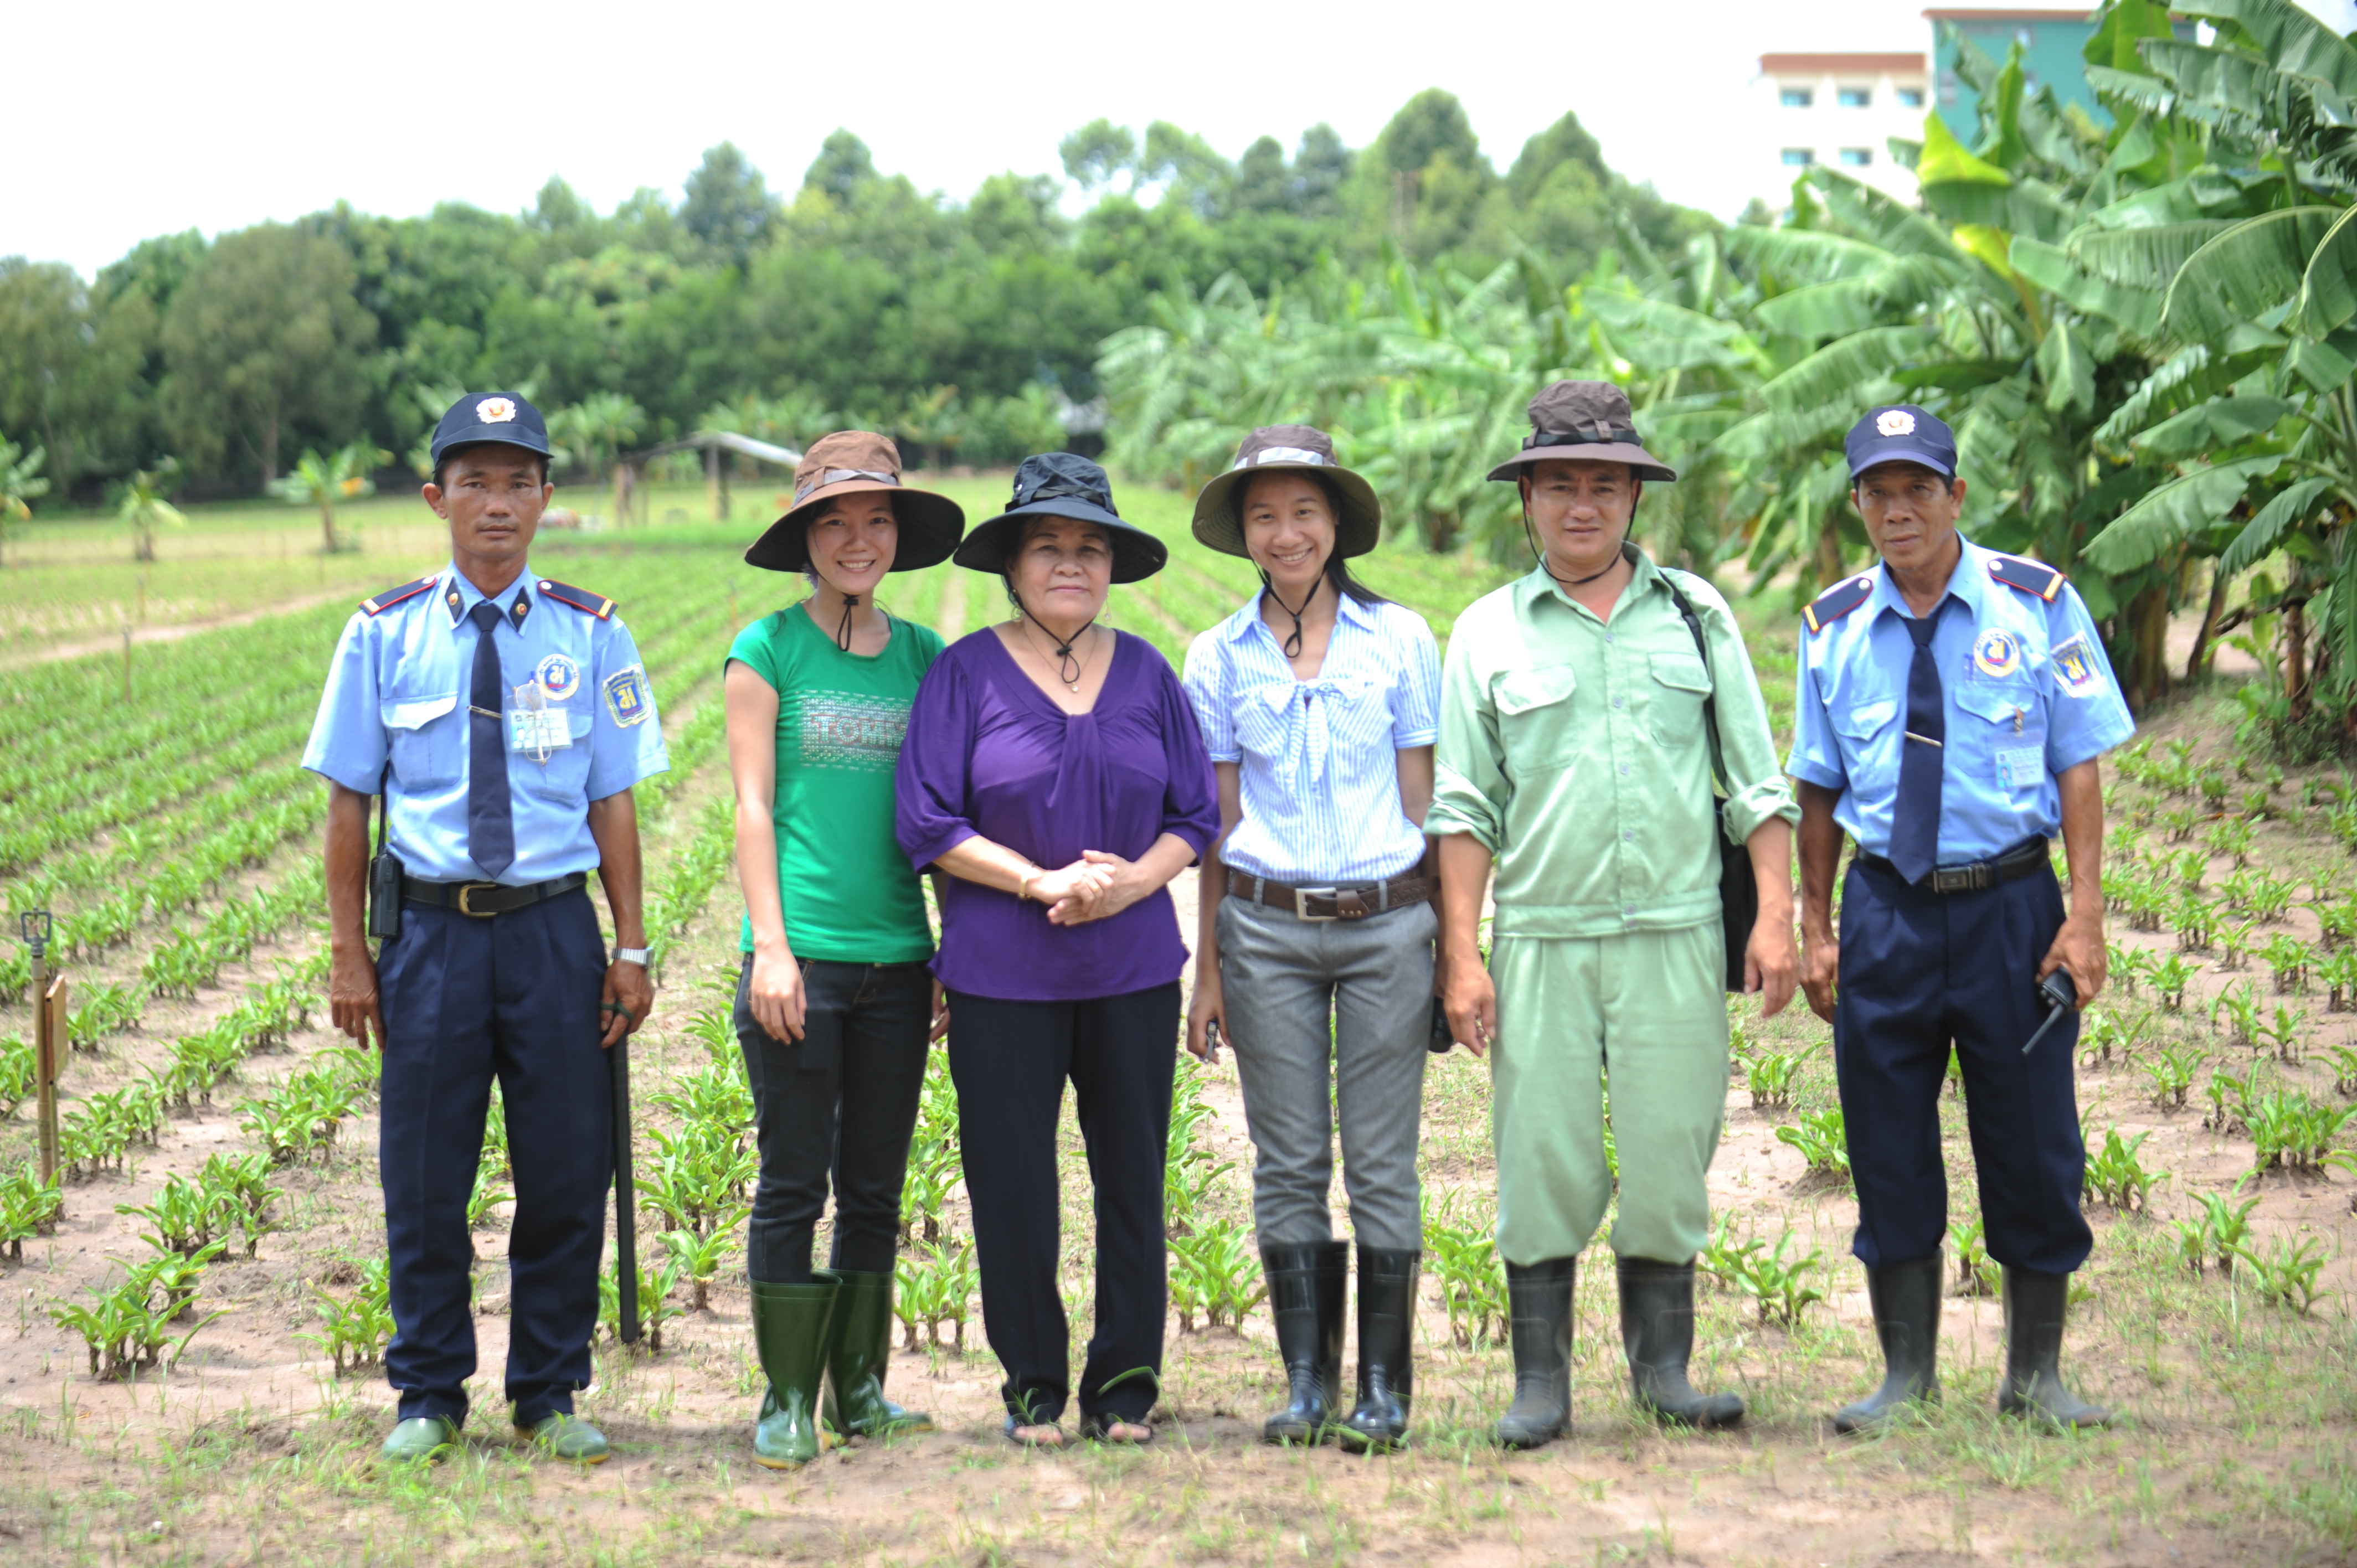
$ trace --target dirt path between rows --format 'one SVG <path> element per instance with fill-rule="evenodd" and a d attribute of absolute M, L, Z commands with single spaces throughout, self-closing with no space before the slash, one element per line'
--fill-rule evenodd
<path fill-rule="evenodd" d="M 339 589 L 314 594 L 231 615 L 161 626 L 142 626 L 131 629 L 130 639 L 135 646 L 179 640 L 202 632 L 245 626 L 277 616 L 296 613 L 336 600 L 351 598 L 350 590 Z M 56 644 L 39 650 L 0 658 L 0 672 L 118 650 L 123 647 L 124 639 L 118 635 Z"/>

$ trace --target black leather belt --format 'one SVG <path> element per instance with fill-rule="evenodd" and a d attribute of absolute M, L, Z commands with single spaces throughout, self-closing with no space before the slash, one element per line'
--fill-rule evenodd
<path fill-rule="evenodd" d="M 1227 891 L 1232 896 L 1289 912 L 1307 921 L 1358 918 L 1427 901 L 1435 895 L 1433 880 L 1424 875 L 1420 867 L 1382 883 L 1340 886 L 1295 887 L 1230 868 L 1227 876 Z"/>
<path fill-rule="evenodd" d="M 437 882 L 404 876 L 403 892 L 404 902 L 455 909 L 463 915 L 486 918 L 580 889 L 586 886 L 587 873 L 576 873 L 554 879 L 530 885 L 502 885 L 490 882 Z"/>
<path fill-rule="evenodd" d="M 1959 865 L 1936 867 L 1912 886 L 1939 895 L 1982 891 L 2031 874 L 2050 865 L 2050 842 L 2042 836 L 2032 836 L 1992 859 Z M 1888 858 L 1861 852 L 1857 859 L 1872 869 L 1905 883 L 1899 870 Z"/>

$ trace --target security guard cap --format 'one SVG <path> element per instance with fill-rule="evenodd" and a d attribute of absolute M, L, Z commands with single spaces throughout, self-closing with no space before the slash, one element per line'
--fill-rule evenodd
<path fill-rule="evenodd" d="M 459 446 L 488 442 L 516 446 L 545 457 L 552 454 L 543 413 L 519 394 L 509 391 L 463 394 L 442 417 L 433 435 L 429 455 L 431 463 L 437 470 L 446 453 Z"/>
<path fill-rule="evenodd" d="M 1885 405 L 1868 411 L 1850 430 L 1846 440 L 1846 453 L 1852 478 L 1880 463 L 1910 460 L 1932 468 L 1944 477 L 1953 478 L 1956 470 L 1957 450 L 1953 434 L 1944 423 L 1919 406 Z"/>

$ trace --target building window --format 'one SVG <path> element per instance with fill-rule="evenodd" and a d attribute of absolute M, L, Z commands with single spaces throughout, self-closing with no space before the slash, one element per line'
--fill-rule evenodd
<path fill-rule="evenodd" d="M 1781 163 L 1789 166 L 1806 166 L 1814 164 L 1814 155 L 1811 149 L 1788 147 L 1781 150 Z"/>
<path fill-rule="evenodd" d="M 1942 70 L 1939 80 L 1940 102 L 1943 106 L 1953 106 L 1959 102 L 1960 89 L 1960 79 L 1953 70 Z"/>
<path fill-rule="evenodd" d="M 1872 162 L 1871 149 L 1861 147 L 1845 147 L 1839 151 L 1839 162 L 1844 167 L 1868 167 Z"/>
<path fill-rule="evenodd" d="M 2034 44 L 2035 29 L 2031 25 L 2025 24 L 2016 27 L 2013 39 L 2026 48 L 2031 48 Z"/>
<path fill-rule="evenodd" d="M 1837 102 L 1840 107 L 1864 109 L 1871 106 L 1871 90 L 1867 88 L 1844 87 L 1837 90 Z"/>
<path fill-rule="evenodd" d="M 1925 96 L 1922 88 L 1902 87 L 1896 90 L 1896 95 L 1900 106 L 1911 109 L 1921 109 L 1924 107 Z"/>
<path fill-rule="evenodd" d="M 1780 94 L 1781 106 L 1794 108 L 1807 108 L 1813 106 L 1813 97 L 1812 89 L 1786 87 L 1781 89 Z"/>

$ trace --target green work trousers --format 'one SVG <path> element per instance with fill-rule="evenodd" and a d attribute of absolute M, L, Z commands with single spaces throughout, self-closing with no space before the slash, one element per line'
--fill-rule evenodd
<path fill-rule="evenodd" d="M 1707 1239 L 1710 1209 L 1705 1177 L 1719 1140 L 1729 1077 L 1722 931 L 1717 920 L 1679 929 L 1633 931 L 1597 938 L 1498 937 L 1490 964 L 1498 993 L 1499 1034 L 1491 1047 L 1493 1144 L 1498 1171 L 1498 1246 L 1504 1260 L 1521 1266 L 1577 1254 L 1585 1248 L 1611 1202 L 1614 1180 L 1605 1150 L 1605 1094 L 1608 1090 L 1620 1172 L 1620 1206 L 1610 1240 L 1616 1254 L 1680 1263 L 1696 1255 Z"/>

